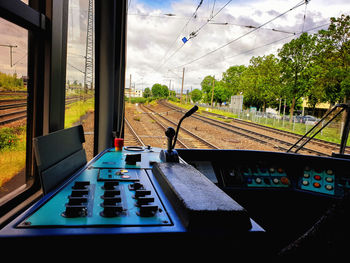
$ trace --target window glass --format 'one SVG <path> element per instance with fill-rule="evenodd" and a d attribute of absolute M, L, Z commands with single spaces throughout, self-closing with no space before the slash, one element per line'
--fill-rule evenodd
<path fill-rule="evenodd" d="M 27 44 L 28 38 L 28 31 L 18 26 L 0 18 L 0 114 L 0 204 L 7 199 L 8 195 L 14 194 L 24 188 L 26 184 L 25 168 L 26 158 L 26 125 L 27 103 L 27 60 L 28 48 Z"/>
<path fill-rule="evenodd" d="M 319 121 L 337 104 L 349 100 L 349 45 L 350 29 L 349 2 L 339 0 L 330 2 L 324 1 L 205 1 L 169 0 L 161 1 L 133 0 L 128 2 L 127 62 L 125 96 L 126 100 L 126 120 L 144 143 L 159 147 L 167 145 L 162 125 L 175 127 L 182 116 L 174 107 L 190 108 L 197 103 L 200 114 L 220 122 L 221 126 L 230 124 L 229 131 L 199 119 L 184 120 L 182 126 L 221 149 L 246 149 L 276 151 L 286 151 L 303 135 L 312 130 L 308 135 L 332 143 L 326 144 L 316 144 L 308 143 L 300 153 L 328 155 L 338 151 L 344 125 L 343 113 L 339 114 L 326 128 L 320 130 L 341 108 L 331 112 L 326 119 Z M 211 147 L 198 142 L 190 135 L 180 131 L 177 147 L 206 148 Z M 130 128 L 125 127 L 125 144 L 138 144 Z M 276 133 L 276 129 L 289 132 Z M 159 113 L 153 116 L 152 111 Z"/>
<path fill-rule="evenodd" d="M 65 128 L 81 124 L 83 125 L 85 134 L 85 142 L 84 147 L 86 151 L 88 160 L 90 160 L 93 156 L 94 112 L 94 96 L 95 92 L 94 85 L 94 24 L 93 0 L 69 0 L 68 28 L 67 62 L 66 85 L 66 100 L 65 123 Z"/>

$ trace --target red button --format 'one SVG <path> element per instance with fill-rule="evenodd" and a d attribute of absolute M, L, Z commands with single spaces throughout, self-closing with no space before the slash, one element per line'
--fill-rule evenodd
<path fill-rule="evenodd" d="M 287 185 L 289 184 L 289 179 L 286 177 L 281 177 L 281 179 L 280 179 L 282 184 Z"/>
<path fill-rule="evenodd" d="M 315 174 L 314 179 L 319 180 L 321 180 L 321 176 L 320 175 L 316 175 Z"/>
<path fill-rule="evenodd" d="M 318 183 L 317 182 L 313 183 L 313 185 L 314 187 L 319 188 L 321 185 Z"/>

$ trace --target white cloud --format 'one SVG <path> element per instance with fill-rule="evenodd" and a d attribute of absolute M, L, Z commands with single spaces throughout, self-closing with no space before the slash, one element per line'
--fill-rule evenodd
<path fill-rule="evenodd" d="M 260 29 L 241 37 L 248 32 L 255 29 L 242 26 L 259 26 L 288 10 L 301 1 L 292 1 L 269 0 L 261 1 L 233 1 L 222 10 L 211 22 L 228 23 L 228 25 L 221 25 L 208 23 L 199 31 L 198 35 L 183 45 L 181 38 L 200 28 L 204 24 L 211 14 L 213 1 L 204 1 L 198 11 L 196 19 L 192 19 L 184 29 L 184 27 L 200 1 L 172 1 L 164 12 L 158 7 L 154 9 L 149 5 L 151 1 L 141 0 L 133 0 L 129 10 L 128 23 L 127 84 L 131 73 L 133 81 L 138 84 L 142 78 L 144 84 L 143 89 L 147 86 L 151 87 L 154 83 L 168 84 L 170 77 L 178 90 L 181 86 L 182 64 L 185 69 L 185 89 L 199 88 L 200 82 L 206 75 L 213 75 L 220 79 L 224 71 L 230 66 L 235 65 L 248 64 L 251 57 L 266 54 L 274 53 L 286 42 L 292 39 L 278 40 L 293 35 L 272 31 L 271 29 L 283 30 L 287 32 L 298 32 L 312 28 L 329 22 L 329 18 L 333 16 L 337 17 L 350 7 L 350 3 L 341 0 L 335 1 L 311 0 L 306 7 L 306 17 L 304 23 L 305 5 L 291 11 Z M 217 1 L 213 14 L 219 11 L 227 2 L 226 0 Z M 165 16 L 166 11 L 177 15 L 173 17 Z M 168 60 L 162 64 L 165 53 Z M 183 28 L 182 34 L 178 35 Z"/>

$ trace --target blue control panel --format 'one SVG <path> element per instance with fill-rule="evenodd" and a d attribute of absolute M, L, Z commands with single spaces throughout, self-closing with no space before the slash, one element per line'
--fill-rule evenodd
<path fill-rule="evenodd" d="M 172 226 L 173 222 L 159 194 L 159 191 L 150 180 L 152 164 L 159 161 L 159 153 L 160 149 L 135 149 L 129 150 L 126 148 L 121 151 L 116 151 L 113 147 L 91 162 L 77 175 L 72 179 L 42 205 L 18 224 L 16 228 L 64 227 L 121 226 L 137 227 L 144 226 Z"/>
<path fill-rule="evenodd" d="M 248 187 L 281 187 L 285 188 L 290 186 L 290 181 L 284 169 L 280 167 L 276 167 L 272 166 L 270 167 L 258 166 L 254 166 L 249 168 L 242 168 L 241 172 L 245 180 Z"/>
<path fill-rule="evenodd" d="M 146 171 L 142 170 L 110 169 L 96 169 L 95 168 L 85 170 L 74 180 L 67 185 L 64 189 L 54 196 L 44 205 L 18 225 L 21 227 L 60 226 L 90 226 L 107 225 L 130 226 L 155 225 L 159 226 L 172 224 L 170 219 L 147 175 Z M 110 180 L 109 174 L 114 175 Z"/>
<path fill-rule="evenodd" d="M 307 166 L 306 166 L 303 171 L 303 175 L 300 179 L 299 184 L 301 189 L 304 190 L 331 195 L 335 195 L 336 183 L 335 172 L 331 169 L 324 170 L 322 169 L 313 169 Z"/>

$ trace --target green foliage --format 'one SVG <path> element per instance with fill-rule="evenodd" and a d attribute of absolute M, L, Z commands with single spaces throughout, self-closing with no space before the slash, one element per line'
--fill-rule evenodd
<path fill-rule="evenodd" d="M 281 100 L 286 101 L 291 115 L 300 106 L 302 98 L 307 98 L 309 106 L 314 108 L 318 102 L 326 102 L 333 104 L 350 100 L 350 16 L 342 15 L 338 18 L 331 18 L 331 23 L 327 30 L 321 30 L 317 33 L 312 35 L 305 33 L 285 44 L 278 52 L 278 56 L 271 55 L 252 57 L 248 66 L 239 65 L 231 66 L 224 72 L 220 81 L 209 75 L 201 81 L 202 101 L 206 103 L 211 103 L 212 93 L 214 86 L 214 103 L 220 103 L 229 100 L 232 95 L 242 94 L 244 98 L 244 105 L 248 107 L 253 106 L 259 109 L 278 106 Z"/>
<path fill-rule="evenodd" d="M 160 98 L 164 97 L 168 97 L 169 95 L 169 91 L 167 86 L 166 85 L 162 85 L 157 83 L 152 86 L 152 96 L 155 97 Z"/>
<path fill-rule="evenodd" d="M 288 97 L 292 98 L 292 103 L 290 113 L 292 117 L 294 110 L 296 101 L 304 95 L 307 89 L 308 83 L 308 74 L 304 74 L 307 67 L 312 64 L 312 59 L 315 48 L 315 37 L 306 33 L 302 33 L 300 37 L 292 40 L 288 43 L 284 44 L 282 48 L 279 51 L 278 55 L 280 58 L 281 71 L 282 75 L 282 80 L 284 83 L 284 90 Z"/>
<path fill-rule="evenodd" d="M 0 72 L 0 90 L 10 91 L 23 90 L 24 88 L 23 80 L 22 78 L 18 78 L 16 73 L 13 74 L 13 75 Z"/>
<path fill-rule="evenodd" d="M 198 89 L 194 89 L 191 93 L 190 96 L 191 94 L 191 100 L 195 103 L 201 100 L 202 96 L 202 91 Z"/>
<path fill-rule="evenodd" d="M 147 87 L 147 89 L 146 87 L 143 93 L 143 97 L 146 98 L 151 97 L 152 96 L 152 92 L 151 92 L 150 88 Z"/>
<path fill-rule="evenodd" d="M 18 135 L 18 129 L 5 127 L 5 128 L 0 129 L 0 151 L 2 150 L 16 147 L 17 144 L 19 140 Z"/>
<path fill-rule="evenodd" d="M 211 98 L 212 94 L 213 86 L 215 86 L 215 82 L 216 82 L 215 78 L 212 76 L 207 76 L 202 80 L 201 85 L 201 89 L 203 93 L 203 101 L 206 103 L 211 103 Z"/>

